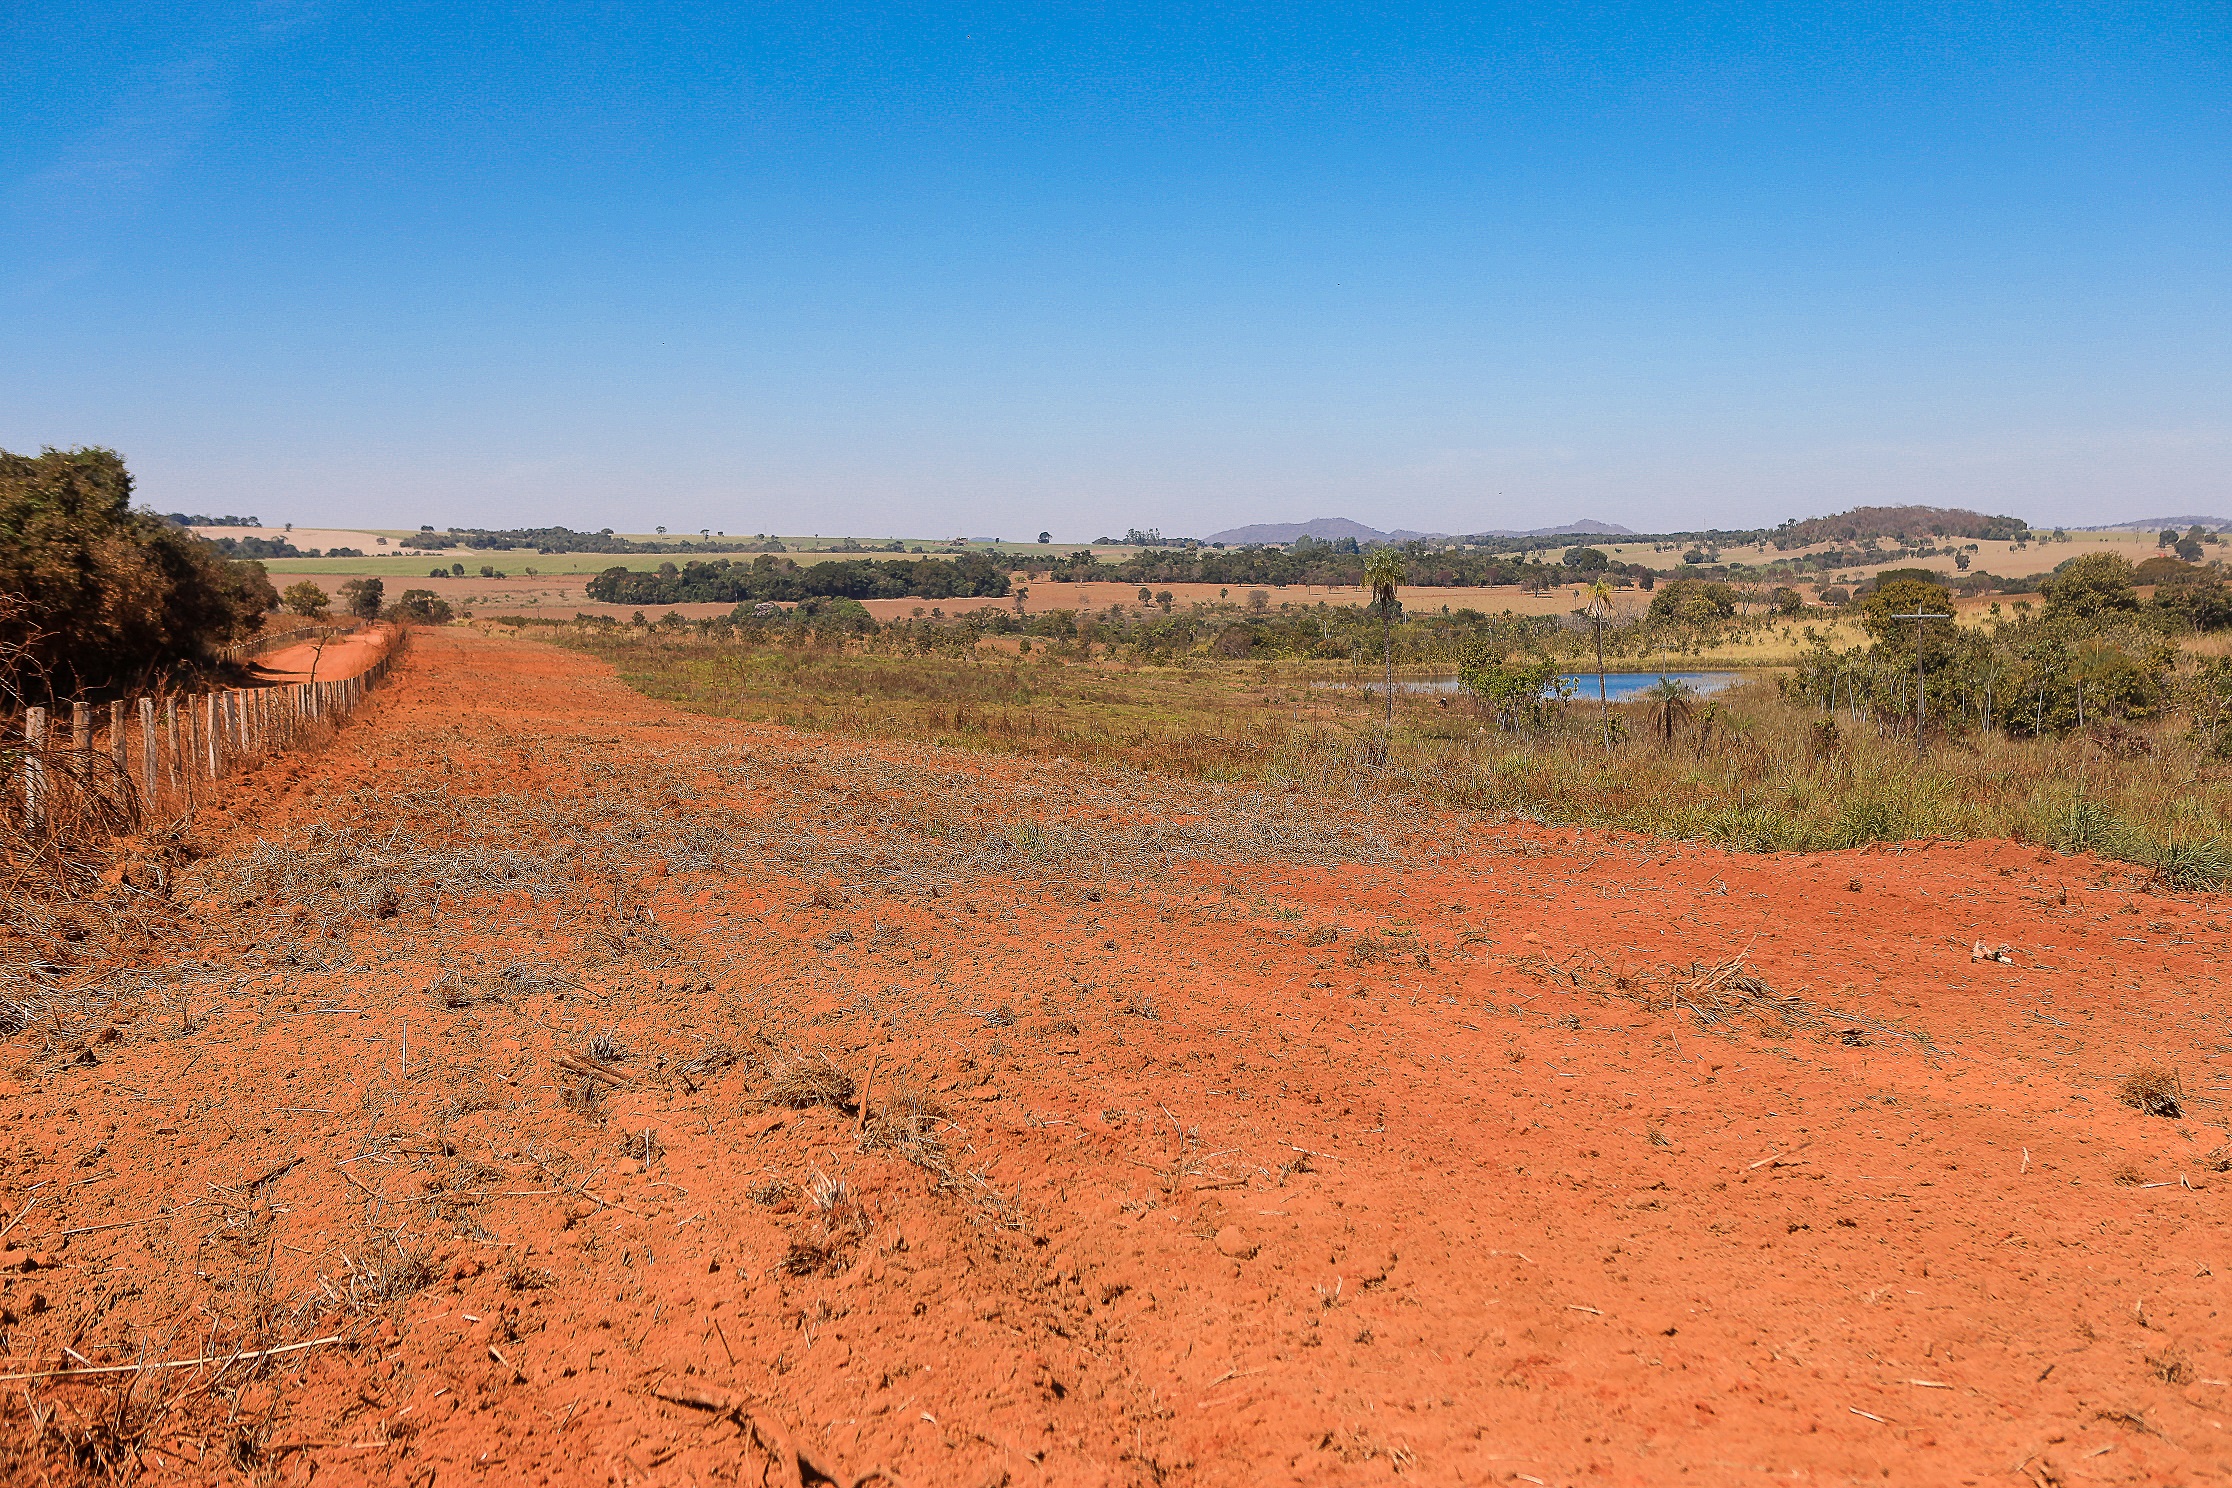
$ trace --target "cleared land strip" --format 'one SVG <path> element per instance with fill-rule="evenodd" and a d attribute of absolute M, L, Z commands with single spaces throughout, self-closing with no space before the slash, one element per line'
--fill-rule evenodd
<path fill-rule="evenodd" d="M 2008 1470 L 2172 1476 L 2215 1458 L 2227 1326 L 2209 1256 L 2220 1213 L 2212 984 L 2177 943 L 2221 934 L 2222 904 L 2132 894 L 2091 866 L 1997 844 L 1821 858 L 1749 857 L 925 750 L 876 748 L 673 714 L 569 652 L 433 631 L 329 751 L 248 780 L 182 882 L 187 933 L 85 978 L 71 1037 L 16 1036 L 0 1188 L 8 1374 L 226 1358 L 134 1378 L 48 1379 L 1 1407 L 12 1455 L 66 1479 L 118 1454 L 189 1471 L 214 1455 L 339 1482 L 487 1471 L 566 1482 L 744 1477 L 802 1458 L 844 1483 L 881 1468 L 909 1483 L 1359 1482 L 1414 1468 L 1423 1481 L 1663 1481 L 1685 1470 L 1935 1482 Z M 2148 1061 L 2182 1068 L 2185 1115 L 2155 1118 L 2118 1103 L 2116 1081 Z M 2014 965 L 1970 959 L 1976 940 L 2011 944 Z"/>

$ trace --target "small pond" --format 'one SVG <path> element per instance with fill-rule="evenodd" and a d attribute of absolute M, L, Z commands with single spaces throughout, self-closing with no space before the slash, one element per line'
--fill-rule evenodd
<path fill-rule="evenodd" d="M 1698 695 L 1710 695 L 1749 680 L 1752 674 L 1733 672 L 1667 672 L 1664 677 L 1688 684 Z M 1662 674 L 1607 672 L 1604 677 L 1605 696 L 1611 701 L 1625 701 L 1656 685 Z M 1457 677 L 1398 679 L 1394 686 L 1401 693 L 1452 693 L 1460 689 Z M 1598 678 L 1595 672 L 1564 673 L 1563 680 L 1572 687 L 1575 699 L 1594 700 L 1598 695 Z M 1381 683 L 1354 684 L 1374 693 L 1381 690 Z M 1343 683 L 1326 683 L 1321 686 L 1351 686 Z"/>

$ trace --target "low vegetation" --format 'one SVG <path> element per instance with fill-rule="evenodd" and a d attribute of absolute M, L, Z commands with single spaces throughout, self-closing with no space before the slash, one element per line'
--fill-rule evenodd
<path fill-rule="evenodd" d="M 824 628 L 795 616 L 761 625 L 556 626 L 556 636 L 608 659 L 640 691 L 694 710 L 869 738 L 919 740 L 1061 760 L 1092 760 L 1203 780 L 1252 783 L 1329 798 L 1403 797 L 1550 822 L 1601 825 L 1763 851 L 1839 848 L 1916 838 L 2007 837 L 2143 863 L 2176 887 L 2214 887 L 2232 877 L 2232 770 L 2220 758 L 2212 717 L 2170 707 L 2126 720 L 2099 703 L 2082 728 L 2056 712 L 2030 730 L 1961 722 L 1957 705 L 1934 709 L 1920 752 L 1896 691 L 1841 691 L 1833 709 L 1803 675 L 1786 687 L 1766 677 L 1709 698 L 1673 681 L 1604 711 L 1557 682 L 1588 637 L 1550 619 L 1425 617 L 1395 628 L 1398 661 L 1433 649 L 1467 684 L 1460 692 L 1398 694 L 1390 732 L 1375 666 L 1306 661 L 1273 649 L 1254 665 L 1236 665 L 1216 639 L 1163 663 L 1153 644 L 1099 650 L 1088 629 L 1031 652 L 992 652 L 980 632 L 956 625 L 938 645 L 921 622 Z M 1196 627 L 1249 625 L 1275 635 L 1323 622 L 1364 663 L 1376 618 L 1356 609 L 1284 617 L 1194 616 Z M 2223 664 L 2171 650 L 2165 689 L 2182 698 Z M 1899 674 L 1895 629 L 1856 658 L 1887 679 Z M 1125 622 L 1130 636 L 1165 623 L 1151 615 Z"/>

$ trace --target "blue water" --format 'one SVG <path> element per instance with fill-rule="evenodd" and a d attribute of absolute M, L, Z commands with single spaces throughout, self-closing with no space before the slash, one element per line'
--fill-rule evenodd
<path fill-rule="evenodd" d="M 1605 697 L 1610 701 L 1624 701 L 1657 684 L 1661 677 L 1659 673 L 1627 673 L 1607 672 L 1604 678 Z M 1688 684 L 1698 695 L 1710 695 L 1748 680 L 1746 674 L 1729 672 L 1667 672 L 1664 677 Z M 1395 684 L 1397 691 L 1407 693 L 1449 693 L 1459 690 L 1458 678 L 1452 677 L 1417 679 L 1400 679 Z M 1572 685 L 1575 699 L 1592 700 L 1598 698 L 1598 677 L 1594 672 L 1564 674 L 1563 680 Z M 1378 692 L 1382 684 L 1371 682 L 1363 685 L 1366 690 Z"/>

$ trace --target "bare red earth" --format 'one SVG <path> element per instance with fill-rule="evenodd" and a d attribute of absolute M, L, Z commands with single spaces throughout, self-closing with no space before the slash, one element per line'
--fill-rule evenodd
<path fill-rule="evenodd" d="M 141 958 L 147 993 L 115 997 L 113 1030 L 11 1040 L 0 1200 L 20 1220 L 2 1243 L 8 1374 L 338 1338 L 256 1366 L 174 1371 L 164 1414 L 123 1449 L 95 1431 L 103 1410 L 145 1423 L 108 1377 L 9 1383 L 0 1421 L 12 1481 L 100 1477 L 104 1449 L 153 1482 L 412 1483 L 1147 1483 L 2188 1482 L 2232 1470 L 2221 1115 L 2223 901 L 2146 894 L 2122 872 L 2001 842 L 1772 858 L 1447 816 L 1421 819 L 1406 861 L 872 877 L 804 868 L 769 848 L 708 868 L 721 831 L 903 818 L 965 778 L 1054 822 L 1076 814 L 1059 771 L 948 753 L 879 750 L 674 714 L 564 651 L 429 631 L 327 752 L 248 779 L 185 882 L 186 928 Z M 457 842 L 496 822 L 528 853 L 549 810 L 587 808 L 633 790 L 649 814 L 603 868 L 574 856 L 558 889 L 416 880 L 363 916 L 335 910 L 348 885 L 287 899 L 241 869 L 260 847 L 383 811 L 393 832 Z M 1703 964 L 1744 955 L 1787 1014 L 1704 1030 L 1673 999 Z M 818 1052 L 867 1088 L 867 1105 L 769 1106 L 786 1063 Z M 2118 1102 L 2118 1079 L 2145 1062 L 2183 1072 L 2185 1116 L 2149 1116 Z M 911 1098 L 942 1157 L 862 1143 Z M 610 1031 L 612 1079 L 580 1073 L 588 1038 Z"/>

